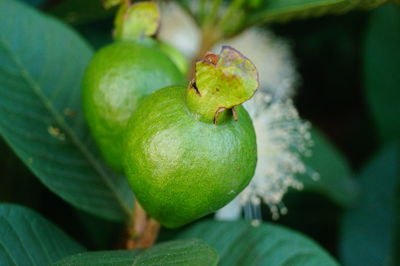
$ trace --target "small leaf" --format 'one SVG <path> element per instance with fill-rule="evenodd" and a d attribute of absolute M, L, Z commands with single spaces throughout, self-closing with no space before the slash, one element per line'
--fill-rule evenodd
<path fill-rule="evenodd" d="M 209 266 L 217 265 L 218 261 L 218 256 L 215 250 L 204 242 L 200 240 L 178 240 L 159 244 L 147 250 L 119 251 L 105 251 L 84 253 L 68 257 L 52 265 L 55 266 L 65 266 L 63 265 L 86 266 L 107 265 L 120 266 L 133 265 L 131 266 L 148 265 L 178 265 L 202 266 L 205 265 Z"/>
<path fill-rule="evenodd" d="M 51 223 L 33 211 L 21 206 L 10 204 L 0 204 L 0 265 L 48 265 L 66 256 L 85 251 L 84 248 Z"/>
<path fill-rule="evenodd" d="M 308 175 L 303 175 L 298 177 L 304 185 L 305 189 L 310 191 L 314 191 L 325 195 L 338 204 L 344 206 L 349 206 L 354 203 L 358 195 L 358 190 L 357 183 L 353 180 L 351 171 L 348 163 L 346 159 L 329 141 L 324 135 L 317 130 L 313 128 L 311 132 L 314 145 L 312 148 L 312 155 L 303 159 L 305 164 L 319 174 L 319 179 L 314 181 Z"/>
<path fill-rule="evenodd" d="M 124 177 L 111 173 L 101 162 L 91 139 L 81 111 L 81 91 L 80 86 L 82 74 L 92 54 L 92 49 L 69 28 L 50 17 L 42 15 L 35 10 L 17 1 L 0 1 L 0 72 L 0 133 L 7 143 L 38 178 L 52 191 L 76 207 L 101 217 L 116 220 L 122 220 L 129 214 L 132 207 L 133 195 Z"/>
<path fill-rule="evenodd" d="M 400 6 L 388 5 L 378 9 L 372 13 L 366 33 L 364 52 L 364 81 L 366 89 L 367 100 L 377 127 L 382 142 L 400 139 L 400 121 L 399 117 L 400 111 L 400 54 L 399 50 L 400 44 Z"/>
<path fill-rule="evenodd" d="M 326 266 L 333 265 L 338 265 L 331 256 L 314 242 L 299 233 L 268 223 L 264 223 L 255 227 L 244 221 L 230 222 L 221 222 L 209 220 L 195 224 L 176 237 L 181 239 L 197 237 L 202 239 L 215 248 L 220 256 L 220 265 L 239 266 L 266 265 L 270 266 L 285 265 L 307 266 L 312 265 L 322 265 Z"/>
<path fill-rule="evenodd" d="M 400 178 L 400 146 L 393 144 L 380 151 L 366 166 L 360 173 L 359 178 L 361 185 L 361 196 L 357 205 L 353 208 L 348 210 L 343 217 L 341 229 L 341 239 L 340 252 L 344 265 L 360 266 L 387 265 L 400 265 L 400 258 L 398 254 L 399 240 L 399 233 L 397 229 L 399 224 Z"/>

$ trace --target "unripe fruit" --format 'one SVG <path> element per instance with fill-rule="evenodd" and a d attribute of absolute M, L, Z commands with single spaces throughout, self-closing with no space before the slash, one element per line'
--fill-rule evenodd
<path fill-rule="evenodd" d="M 180 226 L 212 212 L 224 206 L 246 187 L 254 173 L 256 162 L 256 140 L 252 122 L 245 109 L 238 105 L 252 96 L 258 84 L 254 75 L 255 67 L 243 58 L 232 48 L 224 48 L 218 63 L 205 60 L 197 64 L 197 87 L 194 81 L 189 88 L 178 86 L 168 87 L 155 92 L 144 99 L 129 121 L 125 137 L 124 169 L 136 197 L 146 211 L 163 225 L 172 228 Z M 205 84 L 211 84 L 210 88 Z"/>
<path fill-rule="evenodd" d="M 111 166 L 118 171 L 122 171 L 122 145 L 121 145 L 123 133 L 127 124 L 128 120 L 140 101 L 143 97 L 160 88 L 171 85 L 180 84 L 185 81 L 183 75 L 172 62 L 161 50 L 154 46 L 150 46 L 130 41 L 119 41 L 103 48 L 95 54 L 88 67 L 84 77 L 83 86 L 83 105 L 85 114 L 92 134 L 101 151 L 102 155 Z"/>

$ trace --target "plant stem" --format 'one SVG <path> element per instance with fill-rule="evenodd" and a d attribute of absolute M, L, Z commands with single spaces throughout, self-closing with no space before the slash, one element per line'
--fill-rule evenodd
<path fill-rule="evenodd" d="M 199 1 L 199 5 L 198 20 L 200 25 L 203 24 L 206 11 L 206 0 L 201 0 Z"/>
<path fill-rule="evenodd" d="M 218 28 L 223 30 L 225 26 L 226 23 L 230 23 L 230 20 L 234 18 L 231 17 L 233 17 L 243 4 L 244 2 L 244 0 L 233 0 L 233 1 L 228 8 L 225 13 L 224 17 L 221 18 L 217 27 Z"/>
<path fill-rule="evenodd" d="M 160 227 L 160 223 L 157 221 L 151 218 L 148 221 L 146 228 L 141 238 L 140 244 L 139 246 L 143 248 L 151 247 L 155 242 L 159 232 Z"/>
<path fill-rule="evenodd" d="M 242 6 L 245 1 L 243 0 L 233 0 L 225 12 L 222 18 L 219 17 L 219 13 L 223 0 L 213 0 L 211 9 L 209 14 L 205 16 L 205 18 L 201 26 L 202 35 L 201 38 L 201 43 L 198 51 L 196 55 L 192 60 L 188 74 L 189 81 L 194 77 L 195 69 L 195 65 L 196 61 L 204 56 L 214 45 L 220 41 L 225 38 L 224 32 L 226 24 L 229 24 L 234 17 L 237 12 Z"/>
<path fill-rule="evenodd" d="M 219 11 L 222 4 L 222 0 L 214 0 L 213 3 L 212 8 L 210 14 L 210 15 L 213 19 L 215 22 L 218 16 Z"/>
<path fill-rule="evenodd" d="M 135 198 L 133 215 L 129 225 L 128 226 L 128 238 L 125 243 L 126 249 L 132 250 L 139 248 L 149 248 L 154 244 L 159 232 L 160 224 L 155 220 L 149 217 L 145 211 L 141 206 Z"/>
<path fill-rule="evenodd" d="M 190 80 L 194 77 L 195 71 L 195 65 L 197 60 L 204 57 L 205 54 L 210 51 L 211 48 L 217 43 L 221 40 L 220 35 L 219 33 L 210 27 L 211 28 L 206 27 L 208 28 L 203 28 L 202 33 L 201 39 L 201 43 L 196 55 L 192 60 L 190 67 L 190 71 L 188 73 L 188 79 Z"/>
<path fill-rule="evenodd" d="M 203 28 L 206 27 L 210 27 L 211 25 L 215 25 L 215 24 L 218 19 L 219 12 L 222 2 L 222 0 L 213 0 L 211 4 L 212 4 L 211 9 L 208 10 L 208 14 L 206 15 L 204 20 L 201 24 Z"/>

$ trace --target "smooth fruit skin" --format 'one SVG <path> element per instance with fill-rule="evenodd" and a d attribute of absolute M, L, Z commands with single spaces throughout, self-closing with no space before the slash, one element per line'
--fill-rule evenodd
<path fill-rule="evenodd" d="M 97 143 L 104 158 L 115 170 L 122 172 L 122 144 L 123 134 L 130 116 L 137 107 L 140 100 L 145 96 L 156 90 L 167 86 L 181 84 L 185 82 L 183 75 L 169 58 L 155 45 L 150 42 L 143 44 L 131 41 L 118 41 L 103 48 L 95 54 L 90 63 L 84 76 L 83 85 L 83 107 L 92 135 Z"/>
<path fill-rule="evenodd" d="M 247 186 L 253 175 L 256 163 L 256 141 L 255 134 L 251 119 L 243 107 L 238 106 L 238 121 L 230 120 L 222 124 L 217 125 L 198 121 L 193 114 L 187 109 L 185 99 L 186 89 L 181 87 L 169 87 L 160 90 L 147 97 L 131 117 L 125 136 L 124 168 L 130 184 L 138 200 L 148 213 L 166 227 L 173 228 L 180 226 L 215 211 L 228 203 Z"/>

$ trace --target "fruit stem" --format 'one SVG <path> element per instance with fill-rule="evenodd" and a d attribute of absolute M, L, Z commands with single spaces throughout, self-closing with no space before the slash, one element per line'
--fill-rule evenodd
<path fill-rule="evenodd" d="M 218 124 L 223 122 L 230 118 L 238 120 L 235 107 L 250 99 L 253 96 L 259 85 L 258 80 L 258 74 L 254 64 L 232 47 L 224 46 L 219 55 L 208 53 L 204 58 L 197 61 L 195 65 L 196 69 L 195 76 L 190 83 L 186 95 L 186 103 L 190 111 L 195 115 L 196 119 L 204 122 Z"/>
<path fill-rule="evenodd" d="M 189 72 L 188 73 L 188 77 L 190 81 L 194 76 L 195 74 L 195 69 L 196 63 L 199 59 L 204 57 L 209 50 L 217 43 L 220 41 L 220 35 L 214 30 L 210 27 L 211 28 L 207 27 L 202 29 L 201 40 L 200 46 L 195 57 L 193 59 L 190 65 L 191 67 Z"/>
<path fill-rule="evenodd" d="M 233 1 L 230 5 L 225 13 L 225 15 L 221 18 L 217 27 L 221 29 L 223 29 L 225 25 L 229 24 L 231 21 L 233 17 L 235 17 L 236 12 L 240 9 L 245 1 L 243 0 L 233 0 Z"/>
<path fill-rule="evenodd" d="M 125 243 L 126 249 L 131 250 L 139 248 L 145 249 L 150 247 L 154 244 L 159 232 L 160 226 L 159 222 L 148 216 L 144 209 L 141 206 L 137 200 L 135 199 L 134 205 L 134 209 L 131 220 L 128 227 L 128 238 Z"/>

